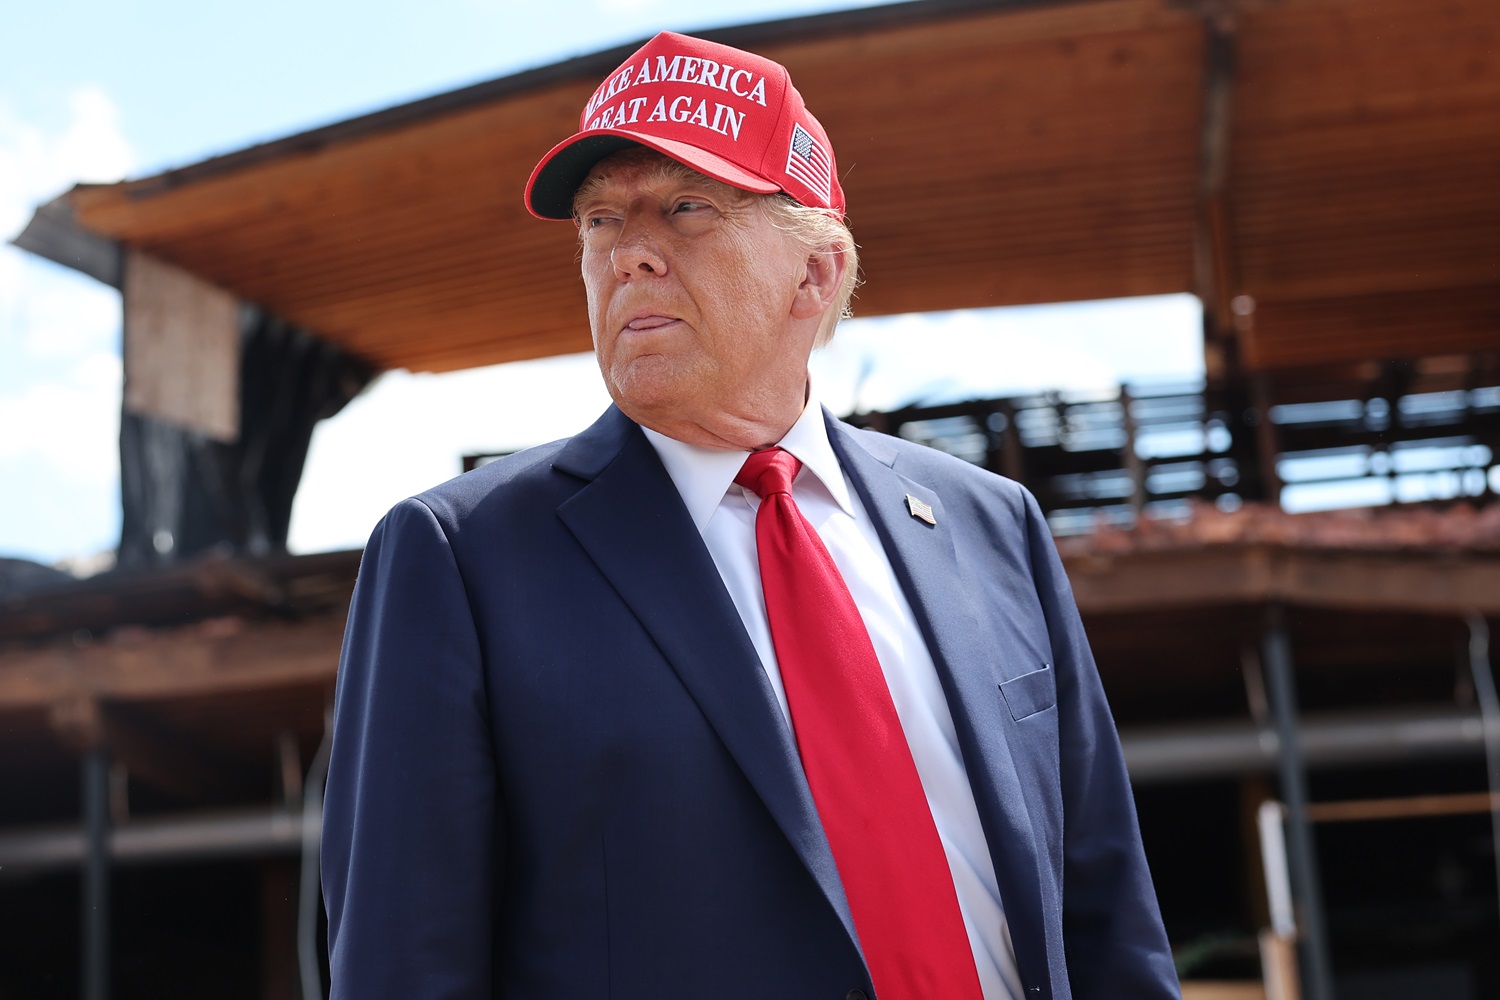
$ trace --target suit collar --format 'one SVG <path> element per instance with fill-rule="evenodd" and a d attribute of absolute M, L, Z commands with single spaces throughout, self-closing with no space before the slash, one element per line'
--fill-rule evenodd
<path fill-rule="evenodd" d="M 678 491 L 695 526 L 701 534 L 715 514 L 741 468 L 748 453 L 744 451 L 708 448 L 683 442 L 644 427 L 642 431 L 660 459 Z"/>
<path fill-rule="evenodd" d="M 758 657 L 707 550 L 667 472 L 640 428 L 612 406 L 595 424 L 569 442 L 554 459 L 554 468 L 589 481 L 558 508 L 558 515 L 652 637 L 843 922 L 851 940 L 857 942 L 847 902 L 794 745 Z"/>
<path fill-rule="evenodd" d="M 646 436 L 673 481 L 695 526 L 701 533 L 736 476 L 747 453 L 694 446 L 638 426 L 612 405 L 592 426 L 569 442 L 554 462 L 554 467 L 585 479 L 593 479 L 620 451 L 632 429 L 638 429 Z M 839 460 L 831 446 L 825 424 L 828 414 L 813 395 L 793 426 L 778 444 L 801 460 L 808 474 L 815 476 L 844 511 L 853 517 L 855 511 L 840 469 Z"/>
<path fill-rule="evenodd" d="M 568 440 L 553 461 L 554 468 L 586 480 L 593 480 L 621 453 L 631 436 L 639 434 L 639 428 L 612 404 L 591 426 Z"/>

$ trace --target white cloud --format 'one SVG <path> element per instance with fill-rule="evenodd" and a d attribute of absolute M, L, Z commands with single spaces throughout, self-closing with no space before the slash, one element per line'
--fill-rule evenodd
<path fill-rule="evenodd" d="M 591 354 L 528 361 L 438 375 L 389 372 L 339 414 L 317 426 L 294 507 L 288 544 L 293 551 L 308 552 L 361 546 L 380 517 L 396 502 L 459 474 L 463 454 L 511 451 L 578 432 L 607 407 L 609 401 Z"/>
<path fill-rule="evenodd" d="M 107 93 L 93 84 L 77 87 L 66 97 L 67 119 L 61 131 L 51 134 L 35 123 L 24 120 L 8 105 L 0 100 L 0 236 L 8 240 L 23 226 L 37 203 L 59 194 L 76 182 L 109 182 L 121 179 L 134 166 L 134 157 L 123 133 L 119 111 Z"/>
<path fill-rule="evenodd" d="M 1110 390 L 1122 383 L 1163 381 L 1198 377 L 1202 370 L 1201 323 L 1198 300 L 1186 295 L 873 318 L 843 324 L 830 347 L 813 358 L 822 397 L 834 410 L 886 410 L 914 403 L 935 403 L 1010 395 L 1049 389 Z"/>
<path fill-rule="evenodd" d="M 118 441 L 121 369 L 118 356 L 100 351 L 75 360 L 60 376 L 31 384 L 18 391 L 0 396 L 0 467 L 26 459 L 39 460 L 56 479 L 48 482 L 32 484 L 35 489 L 90 487 L 110 490 L 118 477 Z"/>
<path fill-rule="evenodd" d="M 118 355 L 119 295 L 93 280 L 30 257 L 12 246 L 0 246 L 0 480 L 17 492 L 0 519 L 0 551 L 30 552 L 49 558 L 75 553 L 77 545 L 98 546 L 116 530 L 121 367 Z M 25 225 L 35 207 L 79 181 L 114 181 L 131 169 L 133 158 L 114 103 L 97 87 L 83 86 L 68 96 L 62 127 L 49 131 L 0 102 L 0 239 L 9 240 Z"/>
<path fill-rule="evenodd" d="M 85 276 L 27 256 L 11 247 L 0 257 L 0 270 L 13 261 L 16 269 L 10 277 L 0 275 L 0 294 L 7 300 L 0 317 L 0 349 L 8 354 L 17 349 L 32 361 L 65 361 L 100 351 L 117 351 L 121 324 L 120 293 Z M 13 294 L 5 294 L 7 281 L 12 282 Z"/>
<path fill-rule="evenodd" d="M 76 89 L 68 99 L 71 120 L 68 128 L 52 146 L 53 160 L 64 179 L 80 182 L 111 182 L 121 180 L 133 167 L 134 157 L 122 130 L 119 110 L 105 91 L 95 85 L 85 85 Z"/>
<path fill-rule="evenodd" d="M 22 119 L 0 102 L 0 238 L 10 240 L 25 226 L 36 206 L 66 190 L 73 182 L 119 180 L 131 167 L 134 159 L 121 129 L 120 115 L 107 94 L 94 85 L 79 87 L 68 96 L 65 123 L 60 131 L 50 135 L 37 125 Z M 13 365 L 18 351 L 29 357 L 66 359 L 111 346 L 119 326 L 119 294 L 92 280 L 30 258 L 11 246 L 0 247 L 0 356 Z"/>

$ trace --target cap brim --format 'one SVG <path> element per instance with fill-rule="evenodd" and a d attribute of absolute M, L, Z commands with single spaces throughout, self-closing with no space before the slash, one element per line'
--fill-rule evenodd
<path fill-rule="evenodd" d="M 681 142 L 624 130 L 608 129 L 573 136 L 551 149 L 535 167 L 527 184 L 525 201 L 529 211 L 539 218 L 553 220 L 572 219 L 574 195 L 594 166 L 601 160 L 615 152 L 637 144 L 651 148 L 716 180 L 754 193 L 771 193 L 782 189 L 778 185 L 754 174 L 714 154 Z"/>

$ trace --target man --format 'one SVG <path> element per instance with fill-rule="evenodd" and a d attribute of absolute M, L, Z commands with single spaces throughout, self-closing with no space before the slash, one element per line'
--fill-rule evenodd
<path fill-rule="evenodd" d="M 1116 736 L 1066 581 L 1036 504 L 1016 485 L 926 448 L 848 428 L 820 410 L 808 384 L 807 356 L 830 335 L 854 285 L 855 257 L 830 140 L 778 64 L 728 47 L 664 32 L 607 77 L 585 109 L 579 132 L 544 156 L 527 187 L 527 206 L 539 217 L 576 220 L 596 355 L 615 405 L 582 435 L 499 461 L 398 505 L 376 529 L 365 555 L 346 634 L 323 834 L 335 998 L 546 997 L 964 1000 L 1176 997 L 1177 992 Z"/>

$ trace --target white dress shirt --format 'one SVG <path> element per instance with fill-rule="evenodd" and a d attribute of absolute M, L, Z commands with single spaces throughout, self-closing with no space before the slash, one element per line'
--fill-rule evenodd
<path fill-rule="evenodd" d="M 883 671 L 946 855 L 985 1000 L 1020 1000 L 1022 992 L 1012 944 L 987 843 L 936 668 L 872 522 L 830 445 L 819 402 L 810 397 L 803 413 L 779 444 L 804 464 L 793 485 L 793 499 L 830 552 L 864 620 Z M 749 453 L 689 445 L 645 428 L 704 541 L 758 653 L 789 730 L 791 718 L 768 623 L 761 584 L 754 528 L 760 498 L 732 482 Z"/>

